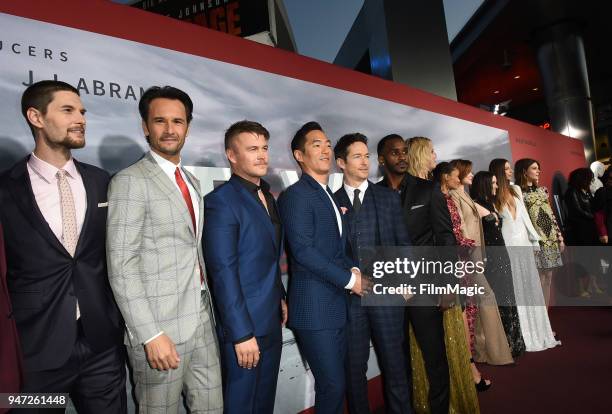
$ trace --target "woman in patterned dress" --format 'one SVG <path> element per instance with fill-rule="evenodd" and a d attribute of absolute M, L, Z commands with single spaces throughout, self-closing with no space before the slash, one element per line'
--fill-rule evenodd
<path fill-rule="evenodd" d="M 518 160 L 515 164 L 515 184 L 519 186 L 523 193 L 523 199 L 531 220 L 540 237 L 540 250 L 535 252 L 535 257 L 546 306 L 549 307 L 552 275 L 554 269 L 563 266 L 561 255 L 564 249 L 564 240 L 549 201 L 549 195 L 546 187 L 538 186 L 540 171 L 540 163 L 535 160 L 526 158 Z"/>

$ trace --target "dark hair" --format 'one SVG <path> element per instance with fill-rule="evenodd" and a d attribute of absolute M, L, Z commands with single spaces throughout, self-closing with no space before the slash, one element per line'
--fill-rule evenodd
<path fill-rule="evenodd" d="M 368 140 L 366 136 L 360 133 L 351 133 L 343 136 L 339 139 L 334 148 L 334 154 L 336 159 L 340 158 L 346 161 L 348 153 L 348 148 L 353 144 L 357 142 L 363 142 L 367 147 Z"/>
<path fill-rule="evenodd" d="M 479 201 L 491 204 L 495 203 L 494 202 L 494 196 L 492 190 L 493 180 L 494 174 L 488 171 L 480 171 L 474 175 L 472 186 L 471 184 L 470 189 L 470 195 L 473 200 L 477 202 Z"/>
<path fill-rule="evenodd" d="M 36 136 L 36 129 L 30 122 L 27 116 L 27 112 L 29 108 L 34 108 L 43 114 L 46 114 L 49 103 L 53 100 L 54 93 L 60 91 L 68 91 L 80 96 L 79 91 L 71 85 L 62 81 L 52 80 L 44 80 L 32 84 L 23 92 L 21 100 L 21 111 L 34 137 Z"/>
<path fill-rule="evenodd" d="M 231 145 L 234 139 L 240 134 L 246 132 L 264 136 L 267 142 L 270 136 L 269 132 L 264 126 L 257 122 L 247 120 L 243 120 L 237 122 L 233 124 L 226 130 L 224 140 L 225 149 L 227 150 Z"/>
<path fill-rule="evenodd" d="M 379 156 L 383 155 L 384 150 L 387 143 L 392 141 L 395 140 L 399 140 L 404 141 L 404 138 L 398 134 L 392 133 L 381 138 L 377 145 L 377 155 Z"/>
<path fill-rule="evenodd" d="M 450 175 L 457 167 L 448 162 L 441 162 L 436 165 L 436 166 L 432 172 L 432 175 L 435 182 L 442 183 L 442 176 L 445 175 Z"/>
<path fill-rule="evenodd" d="M 579 168 L 574 170 L 569 174 L 568 183 L 569 186 L 577 190 L 582 190 L 587 191 L 594 176 L 593 172 L 588 168 Z"/>
<path fill-rule="evenodd" d="M 161 87 L 157 86 L 153 86 L 146 90 L 141 97 L 139 102 L 138 107 L 142 120 L 146 122 L 148 119 L 149 111 L 151 102 L 155 99 L 162 98 L 174 100 L 179 100 L 184 106 L 188 125 L 191 122 L 193 110 L 193 102 L 187 93 L 177 88 L 170 86 L 165 86 Z"/>
<path fill-rule="evenodd" d="M 524 158 L 519 160 L 515 162 L 514 174 L 515 184 L 519 186 L 523 190 L 528 190 L 528 185 L 526 175 L 527 171 L 533 163 L 537 164 L 540 169 L 541 167 L 538 161 L 533 159 L 528 158 Z"/>
<path fill-rule="evenodd" d="M 291 147 L 292 155 L 295 150 L 299 150 L 305 153 L 305 148 L 306 136 L 309 132 L 314 131 L 319 131 L 324 132 L 320 124 L 314 121 L 311 121 L 304 124 L 295 134 L 291 142 Z"/>
<path fill-rule="evenodd" d="M 497 177 L 498 190 L 495 196 L 495 201 L 494 205 L 499 212 L 503 209 L 505 203 L 507 203 L 509 198 L 514 197 L 518 197 L 517 193 L 511 185 L 505 174 L 505 164 L 510 162 L 507 159 L 498 158 L 492 160 L 489 165 L 489 171 Z"/>
<path fill-rule="evenodd" d="M 458 159 L 450 161 L 450 165 L 459 170 L 459 178 L 461 182 L 472 170 L 472 162 L 468 160 Z"/>

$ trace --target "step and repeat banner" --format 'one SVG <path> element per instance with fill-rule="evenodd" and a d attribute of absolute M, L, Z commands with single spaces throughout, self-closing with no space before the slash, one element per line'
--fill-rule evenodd
<path fill-rule="evenodd" d="M 199 28 L 184 28 L 185 24 L 113 4 L 94 1 L 83 14 L 95 20 L 92 10 L 121 16 L 129 27 L 130 20 L 154 24 L 162 22 L 177 30 L 174 36 L 179 38 L 185 29 L 184 42 L 227 41 L 226 56 L 250 54 L 255 58 L 265 60 L 270 57 L 281 63 L 285 57 L 294 63 L 289 76 L 284 75 L 281 67 L 273 71 L 256 69 L 257 65 L 243 65 L 191 53 L 159 47 L 160 42 L 143 43 L 105 34 L 104 26 L 92 31 L 81 30 L 55 16 L 62 15 L 47 5 L 45 11 L 36 10 L 35 19 L 28 16 L 33 7 L 9 14 L 2 12 L 6 5 L 0 7 L 0 125 L 0 170 L 5 170 L 33 149 L 33 139 L 20 110 L 20 97 L 25 88 L 33 82 L 45 79 L 60 79 L 78 88 L 87 111 L 86 148 L 73 152 L 76 159 L 102 167 L 112 173 L 138 160 L 147 149 L 137 106 L 138 100 L 145 89 L 154 85 L 171 85 L 187 91 L 194 103 L 194 117 L 183 153 L 183 162 L 200 178 L 204 192 L 210 191 L 230 175 L 223 148 L 223 135 L 226 128 L 235 121 L 246 119 L 258 121 L 270 130 L 270 182 L 276 194 L 298 179 L 297 167 L 290 152 L 290 141 L 295 131 L 305 122 L 315 120 L 321 123 L 333 143 L 344 133 L 361 132 L 370 138 L 370 151 L 375 155 L 377 140 L 390 133 L 397 133 L 405 137 L 426 136 L 433 140 L 439 160 L 462 158 L 473 160 L 475 171 L 487 168 L 492 158 L 514 158 L 509 131 L 513 126 L 521 131 L 511 138 L 538 141 L 536 127 L 503 123 L 494 127 L 489 114 L 460 118 L 439 113 L 432 108 L 447 108 L 446 112 L 461 104 L 430 96 L 423 106 L 406 104 L 424 94 L 418 90 L 413 96 L 397 85 L 371 77 L 371 87 L 383 92 L 398 88 L 402 91 L 397 99 L 382 99 L 385 95 L 358 93 L 360 85 L 351 91 L 344 87 L 334 87 L 324 73 L 342 71 L 349 79 L 354 73 L 324 63 L 290 55 L 284 52 Z M 283 351 L 276 403 L 276 413 L 296 413 L 314 405 L 313 379 L 300 354 L 290 329 L 283 332 Z M 560 171 L 580 162 L 579 146 L 565 138 L 546 132 L 546 139 L 554 140 L 557 147 L 570 146 L 575 153 L 573 159 L 554 168 Z M 373 351 L 367 376 L 372 379 L 380 374 Z M 296 58 L 310 74 L 299 79 L 295 76 Z M 371 177 L 374 181 L 381 175 L 374 160 L 371 167 Z M 77 15 L 82 2 L 68 1 L 73 14 Z M 335 189 L 341 185 L 341 174 L 335 174 L 331 183 Z M 312 73 L 323 73 L 324 82 L 314 82 Z M 478 122 L 478 116 L 484 117 L 487 122 Z M 380 402 L 380 395 L 371 397 Z M 199 33 L 196 40 L 191 33 Z"/>

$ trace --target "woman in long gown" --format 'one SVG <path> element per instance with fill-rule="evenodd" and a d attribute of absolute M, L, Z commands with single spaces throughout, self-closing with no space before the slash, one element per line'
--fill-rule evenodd
<path fill-rule="evenodd" d="M 471 356 L 467 343 L 461 306 L 456 305 L 445 311 L 443 317 L 446 351 L 449 368 L 450 382 L 450 402 L 449 413 L 458 414 L 479 414 L 479 407 L 475 383 L 480 383 L 481 389 L 490 387 L 490 381 L 484 380 L 476 368 L 478 378 L 474 378 L 472 369 Z M 419 414 L 425 414 L 430 412 L 428 399 L 429 385 L 422 354 L 411 327 L 409 328 L 410 342 L 411 364 L 413 380 L 413 404 L 415 412 Z M 460 234 L 460 221 L 458 213 L 455 217 L 455 222 L 459 219 L 459 223 L 456 227 Z M 447 205 L 450 198 L 447 194 Z"/>
<path fill-rule="evenodd" d="M 501 230 L 503 220 L 497 212 L 493 203 L 497 188 L 497 181 L 496 176 L 487 171 L 480 171 L 475 176 L 470 191 L 470 195 L 474 199 L 482 221 L 485 245 L 487 246 L 486 255 L 487 262 L 485 270 L 489 283 L 496 294 L 500 315 L 512 356 L 516 358 L 525 352 L 525 344 L 522 336 L 518 314 L 515 306 L 516 304 L 512 279 L 512 271 L 510 261 Z"/>
<path fill-rule="evenodd" d="M 551 327 L 546 307 L 533 252 L 535 248 L 539 249 L 539 236 L 534 228 L 524 205 L 520 188 L 510 184 L 512 169 L 508 161 L 504 159 L 494 159 L 489 166 L 489 171 L 497 177 L 498 189 L 495 200 L 495 206 L 500 213 L 503 221 L 502 228 L 502 234 L 507 246 L 511 264 L 514 290 L 522 333 L 526 347 L 526 351 L 531 352 L 540 351 L 554 347 L 561 344 L 554 337 Z"/>
<path fill-rule="evenodd" d="M 484 294 L 469 299 L 466 308 L 468 315 L 468 328 L 470 332 L 470 344 L 473 356 L 476 361 L 493 365 L 505 365 L 514 363 L 502 323 L 495 295 L 484 273 L 474 273 L 469 276 L 469 283 L 484 288 Z M 463 237 L 474 240 L 475 248 L 471 250 L 472 261 L 476 262 L 484 259 L 485 247 L 483 228 L 479 213 L 475 203 L 465 190 L 465 186 L 471 186 L 473 177 L 472 170 L 472 162 L 467 160 L 452 160 L 450 166 L 458 169 L 461 185 L 457 188 L 449 191 L 451 197 L 458 209 L 461 220 L 461 230 Z M 470 314 L 476 317 L 470 318 Z"/>
<path fill-rule="evenodd" d="M 540 171 L 540 165 L 538 161 L 526 158 L 518 160 L 515 164 L 515 177 L 516 183 L 521 189 L 527 211 L 534 226 L 540 237 L 540 250 L 536 252 L 535 256 L 546 306 L 549 307 L 553 269 L 563 266 L 561 255 L 564 248 L 564 240 L 549 202 L 549 196 L 546 187 L 538 186 Z"/>

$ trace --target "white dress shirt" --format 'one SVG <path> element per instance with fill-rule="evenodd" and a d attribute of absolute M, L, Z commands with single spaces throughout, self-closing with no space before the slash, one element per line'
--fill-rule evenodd
<path fill-rule="evenodd" d="M 328 197 L 336 214 L 336 218 L 339 231 L 340 237 L 342 237 L 342 219 L 339 211 L 337 207 L 335 202 L 331 196 L 327 191 L 328 186 L 319 182 L 323 189 L 325 193 Z M 356 268 L 351 268 L 351 277 L 348 283 L 344 288 L 349 290 L 352 289 L 356 281 L 356 277 L 355 270 Z"/>
<path fill-rule="evenodd" d="M 63 237 L 63 227 L 60 195 L 57 176 L 58 168 L 37 157 L 33 152 L 27 163 L 27 168 L 35 200 L 45 220 L 58 240 L 62 243 Z M 80 175 L 72 158 L 60 169 L 67 171 L 66 177 L 72 193 L 75 208 L 77 225 L 77 241 L 80 234 L 84 221 L 87 209 L 87 197 L 82 178 Z M 80 309 L 77 300 L 76 311 L 76 319 L 80 319 Z"/>
<path fill-rule="evenodd" d="M 357 188 L 352 187 L 344 182 L 344 188 L 349 198 L 351 205 L 355 204 L 354 203 L 354 193 L 356 189 L 360 189 L 359 197 L 361 204 L 363 204 L 364 196 L 365 193 L 368 187 L 368 180 L 364 180 Z"/>

